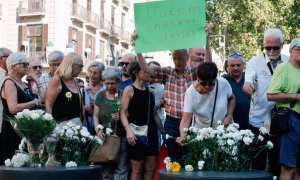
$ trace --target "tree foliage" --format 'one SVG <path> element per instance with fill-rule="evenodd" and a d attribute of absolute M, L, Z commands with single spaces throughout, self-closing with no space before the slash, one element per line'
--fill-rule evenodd
<path fill-rule="evenodd" d="M 262 50 L 262 44 L 263 32 L 268 28 L 276 27 L 281 29 L 285 37 L 285 43 L 289 43 L 292 38 L 300 37 L 300 1 L 298 0 L 207 0 L 207 19 L 214 24 L 213 34 L 221 35 L 225 35 L 226 38 L 225 45 L 226 54 L 231 51 L 239 51 L 243 53 L 246 59 L 248 59 L 255 55 Z M 212 37 L 212 47 L 217 50 L 221 50 L 219 40 L 220 42 L 220 36 L 218 36 L 217 41 Z"/>

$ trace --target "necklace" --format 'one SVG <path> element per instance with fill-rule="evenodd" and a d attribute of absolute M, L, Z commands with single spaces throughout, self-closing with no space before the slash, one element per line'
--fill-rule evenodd
<path fill-rule="evenodd" d="M 26 86 L 24 82 L 22 81 L 20 81 L 16 79 L 12 76 L 10 76 L 12 79 L 22 86 Z"/>

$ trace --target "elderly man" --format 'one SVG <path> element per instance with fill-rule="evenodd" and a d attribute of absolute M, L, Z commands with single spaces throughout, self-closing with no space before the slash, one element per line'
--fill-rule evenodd
<path fill-rule="evenodd" d="M 274 70 L 278 64 L 289 59 L 289 57 L 280 53 L 283 46 L 284 40 L 283 34 L 278 28 L 272 28 L 268 29 L 264 32 L 263 46 L 264 45 L 265 52 L 261 54 L 256 56 L 249 60 L 245 73 L 245 82 L 243 88 L 245 94 L 251 96 L 251 101 L 250 105 L 249 118 L 250 128 L 255 135 L 259 134 L 259 129 L 265 126 L 268 130 L 271 118 L 271 111 L 274 106 L 274 102 L 268 102 L 267 97 L 267 89 L 271 80 Z M 266 153 L 262 153 L 261 156 L 257 157 L 254 162 L 251 168 L 261 170 L 265 170 L 266 164 Z M 275 167 L 272 166 L 276 164 L 276 158 L 277 156 L 275 152 L 275 155 L 269 156 L 270 170 L 274 175 L 279 173 L 278 172 Z M 272 149 L 276 150 L 276 146 Z"/>
<path fill-rule="evenodd" d="M 61 63 L 64 57 L 64 53 L 60 51 L 54 50 L 56 51 L 51 52 L 48 57 L 49 71 L 49 73 L 43 75 L 40 79 L 41 84 L 43 88 L 44 89 L 46 90 L 48 86 L 48 83 L 55 73 L 56 70 Z"/>
<path fill-rule="evenodd" d="M 128 65 L 132 62 L 136 61 L 136 56 L 132 53 L 127 53 L 123 55 L 121 60 L 120 61 L 118 65 L 121 69 L 122 75 L 122 80 L 119 84 L 119 87 L 118 87 L 120 91 L 122 91 L 124 90 L 126 86 L 133 84 L 133 81 L 131 79 L 127 69 Z"/>
<path fill-rule="evenodd" d="M 11 54 L 12 54 L 12 51 L 10 49 L 6 48 L 0 48 L 0 86 L 1 88 L 4 81 L 7 72 L 6 61 L 7 57 Z M 0 100 L 0 133 L 1 133 L 3 118 L 3 107 L 1 99 Z M 0 140 L 1 142 L 1 138 L 0 136 Z"/>
<path fill-rule="evenodd" d="M 299 102 L 300 98 L 299 89 L 300 91 L 300 79 L 298 78 L 300 75 L 300 37 L 292 40 L 289 50 L 290 54 L 290 60 L 282 64 L 276 69 L 271 81 L 268 91 L 268 95 L 267 96 L 269 101 L 276 101 L 276 108 L 287 108 L 291 109 L 288 121 L 289 121 L 289 127 L 288 132 L 284 134 L 279 137 L 280 141 L 280 154 L 279 161 L 281 165 L 281 172 L 280 179 L 285 180 L 300 179 L 300 166 L 299 162 L 300 152 L 300 106 Z"/>
<path fill-rule="evenodd" d="M 37 58 L 31 58 L 29 61 L 29 74 L 26 78 L 27 81 L 29 86 L 33 88 L 34 89 L 38 88 L 37 87 L 36 84 L 34 80 L 34 78 L 40 78 L 42 75 L 42 66 L 41 61 Z"/>
<path fill-rule="evenodd" d="M 249 117 L 250 101 L 250 97 L 245 95 L 242 90 L 245 80 L 243 71 L 244 67 L 243 62 L 244 64 L 244 59 L 241 53 L 236 51 L 229 53 L 229 54 L 227 62 L 227 66 L 228 74 L 223 75 L 223 76 L 229 83 L 230 84 L 233 91 L 234 95 L 236 98 L 236 104 L 235 109 L 233 114 L 233 118 L 234 122 L 239 124 L 241 130 L 242 129 L 248 129 L 249 127 Z"/>

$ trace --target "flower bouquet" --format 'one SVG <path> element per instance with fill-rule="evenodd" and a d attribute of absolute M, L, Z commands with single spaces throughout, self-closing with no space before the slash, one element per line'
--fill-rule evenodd
<path fill-rule="evenodd" d="M 11 123 L 15 130 L 17 134 L 19 134 L 22 138 L 25 137 L 26 139 L 27 148 L 30 155 L 31 161 L 31 166 L 36 166 L 41 164 L 41 154 L 43 153 L 43 149 L 44 149 L 43 143 L 46 137 L 52 132 L 56 125 L 56 123 L 51 115 L 46 113 L 42 110 L 30 110 L 26 109 L 21 112 L 17 113 L 14 118 L 9 118 Z"/>
<path fill-rule="evenodd" d="M 103 142 L 99 137 L 90 135 L 86 127 L 82 127 L 70 121 L 71 122 L 65 123 L 67 124 L 61 127 L 63 128 L 57 127 L 56 129 L 54 133 L 55 133 L 58 138 L 58 139 L 54 154 L 55 154 L 57 160 L 67 167 L 73 167 L 79 165 L 83 165 L 87 164 L 89 158 L 91 153 L 96 148 L 98 144 L 102 144 Z"/>
<path fill-rule="evenodd" d="M 263 135 L 267 132 L 265 128 L 260 128 L 260 134 L 257 138 L 250 130 L 238 130 L 239 127 L 238 124 L 232 123 L 226 129 L 223 124 L 218 126 L 217 129 L 207 128 L 197 129 L 199 128 L 192 127 L 184 129 L 187 139 L 185 143 L 188 153 L 183 157 L 184 161 L 185 169 L 188 171 L 192 171 L 195 169 L 201 170 L 216 171 L 240 171 L 249 169 L 253 159 L 255 159 L 264 149 L 273 147 L 273 144 L 269 141 L 264 145 L 259 146 L 258 143 L 264 140 Z"/>

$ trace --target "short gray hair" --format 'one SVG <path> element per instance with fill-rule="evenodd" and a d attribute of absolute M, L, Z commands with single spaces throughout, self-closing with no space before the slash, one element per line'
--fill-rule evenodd
<path fill-rule="evenodd" d="M 277 28 L 270 28 L 266 30 L 265 29 L 264 36 L 264 40 L 267 38 L 274 38 L 279 39 L 281 44 L 285 43 L 284 42 L 284 38 L 283 34 L 281 30 Z"/>
<path fill-rule="evenodd" d="M 65 56 L 63 52 L 56 50 L 54 51 L 52 51 L 48 56 L 48 62 L 52 61 L 63 60 L 63 59 Z"/>
<path fill-rule="evenodd" d="M 26 54 L 19 52 L 14 52 L 16 53 L 11 53 L 13 54 L 9 55 L 6 61 L 6 65 L 8 70 L 8 72 L 12 72 L 12 66 L 21 62 L 21 60 L 27 60 L 28 58 Z"/>
<path fill-rule="evenodd" d="M 107 68 L 107 69 L 103 71 L 102 76 L 103 80 L 112 79 L 114 79 L 119 82 L 121 79 L 121 71 L 116 67 L 111 67 Z"/>
<path fill-rule="evenodd" d="M 94 61 L 93 62 L 89 64 L 88 69 L 92 67 L 98 67 L 102 73 L 105 69 L 105 66 L 102 62 Z"/>

